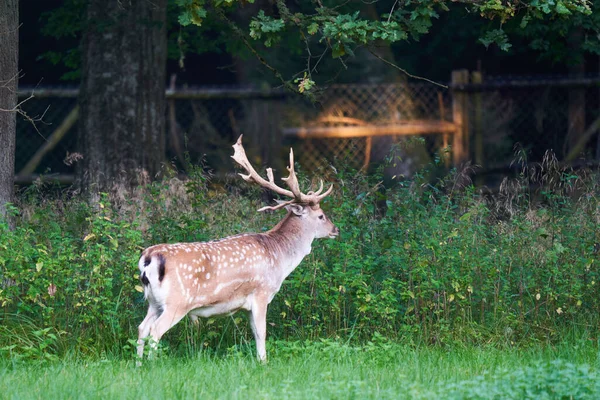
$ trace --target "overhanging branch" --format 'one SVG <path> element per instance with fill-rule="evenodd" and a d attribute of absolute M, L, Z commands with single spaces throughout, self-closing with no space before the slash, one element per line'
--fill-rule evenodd
<path fill-rule="evenodd" d="M 368 48 L 367 49 L 368 51 L 377 58 L 386 64 L 389 65 L 405 74 L 406 75 L 411 78 L 425 81 L 441 87 L 446 89 L 449 87 L 446 85 L 444 85 L 429 79 L 420 76 L 414 75 L 410 73 L 404 69 L 393 63 L 388 60 L 387 60 L 375 53 L 372 49 Z"/>

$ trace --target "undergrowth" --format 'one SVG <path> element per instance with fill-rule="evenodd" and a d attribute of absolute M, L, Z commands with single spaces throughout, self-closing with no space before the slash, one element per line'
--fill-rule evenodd
<path fill-rule="evenodd" d="M 271 338 L 293 341 L 328 339 L 350 343 L 363 343 L 379 338 L 418 344 L 451 345 L 486 344 L 508 347 L 557 342 L 574 326 L 596 341 L 600 314 L 599 266 L 600 232 L 599 180 L 596 173 L 563 169 L 549 153 L 542 164 L 529 164 L 519 159 L 519 174 L 503 182 L 498 193 L 485 194 L 470 183 L 468 169 L 453 172 L 433 183 L 427 170 L 410 180 L 387 179 L 381 174 L 366 176 L 354 171 L 322 171 L 335 185 L 335 191 L 321 205 L 341 231 L 339 239 L 316 241 L 310 254 L 287 280 L 269 308 L 268 331 Z M 50 193 L 47 187 L 34 186 L 21 193 L 19 202 L 11 209 L 17 222 L 14 231 L 0 223 L 0 355 L 25 359 L 49 359 L 71 352 L 90 355 L 127 354 L 145 311 L 136 262 L 143 247 L 162 242 L 204 241 L 239 233 L 269 230 L 284 214 L 256 213 L 262 205 L 260 191 L 237 183 L 213 184 L 198 170 L 185 182 L 174 177 L 129 190 L 119 187 L 90 201 L 69 190 Z M 230 348 L 251 338 L 245 316 L 238 314 L 230 318 L 202 320 L 199 331 L 184 321 L 166 335 L 166 344 L 194 351 L 215 347 Z"/>

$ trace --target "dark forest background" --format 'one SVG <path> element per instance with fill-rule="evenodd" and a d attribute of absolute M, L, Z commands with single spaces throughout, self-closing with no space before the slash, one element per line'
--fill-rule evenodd
<path fill-rule="evenodd" d="M 451 12 L 441 14 L 428 33 L 419 40 L 410 40 L 392 44 L 389 50 L 395 62 L 411 73 L 440 82 L 448 82 L 451 71 L 457 69 L 480 70 L 487 75 L 569 74 L 577 65 L 579 72 L 598 73 L 598 57 L 589 49 L 582 46 L 584 37 L 577 38 L 576 28 L 566 37 L 576 38 L 570 41 L 558 35 L 553 37 L 533 29 L 526 31 L 520 29 L 517 22 L 509 23 L 506 29 L 510 34 L 512 47 L 506 52 L 493 44 L 487 47 L 478 41 L 484 32 L 498 25 L 497 21 L 486 21 L 459 6 Z M 19 32 L 20 43 L 19 66 L 23 73 L 20 85 L 58 85 L 77 84 L 79 79 L 80 55 L 79 47 L 83 17 L 82 0 L 20 0 L 20 19 L 22 26 Z M 204 27 L 181 27 L 176 23 L 179 10 L 175 4 L 169 4 L 169 56 L 167 64 L 167 77 L 177 73 L 177 84 L 202 85 L 226 85 L 268 82 L 276 85 L 276 80 L 268 70 L 257 67 L 257 61 L 234 40 L 224 26 L 208 21 Z M 380 74 L 364 74 L 364 64 L 373 60 L 367 59 L 350 61 L 348 70 L 340 71 L 337 65 L 329 66 L 331 74 L 323 73 L 322 81 L 328 81 L 335 75 L 335 82 L 352 83 L 388 79 L 396 73 L 389 66 L 379 65 Z M 306 58 L 300 49 L 290 49 L 285 42 L 262 54 L 283 70 L 291 74 L 302 68 Z M 179 65 L 180 51 L 177 41 L 181 32 L 184 42 L 184 68 Z M 380 2 L 368 7 L 386 9 L 390 2 Z M 538 41 L 543 38 L 549 42 L 540 47 Z"/>

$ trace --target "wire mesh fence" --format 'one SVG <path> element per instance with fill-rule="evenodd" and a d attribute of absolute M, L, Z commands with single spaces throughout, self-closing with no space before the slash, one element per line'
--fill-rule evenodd
<path fill-rule="evenodd" d="M 444 120 L 449 119 L 450 96 L 448 91 L 434 85 L 418 84 L 365 84 L 361 85 L 334 85 L 319 93 L 317 106 L 298 97 L 291 98 L 287 105 L 284 120 L 285 127 L 300 126 L 304 127 L 329 126 L 353 126 L 374 127 L 399 123 L 407 121 L 436 120 Z M 392 144 L 400 140 L 399 136 L 392 134 L 384 136 L 371 137 L 367 134 L 363 137 L 343 137 L 313 138 L 307 137 L 295 140 L 295 144 L 301 151 L 303 164 L 312 169 L 330 164 L 342 163 L 353 168 L 362 168 L 372 163 L 380 163 L 389 154 Z M 426 143 L 429 151 L 433 151 L 440 140 L 428 138 Z"/>
<path fill-rule="evenodd" d="M 553 149 L 563 160 L 577 144 L 589 158 L 600 158 L 600 146 L 597 137 L 585 131 L 600 116 L 599 91 L 597 80 L 567 81 L 558 79 L 541 81 L 528 78 L 524 80 L 489 79 L 482 85 L 456 85 L 449 90 L 430 84 L 333 85 L 317 93 L 318 102 L 312 102 L 302 97 L 277 91 L 260 91 L 249 88 L 180 89 L 167 91 L 167 153 L 164 159 L 183 172 L 188 163 L 204 165 L 218 174 L 234 171 L 230 160 L 231 144 L 243 132 L 251 161 L 258 165 L 267 164 L 283 171 L 287 147 L 294 146 L 297 160 L 305 171 L 341 165 L 362 168 L 384 162 L 393 147 L 407 148 L 401 155 L 403 165 L 412 164 L 405 171 L 430 160 L 450 143 L 447 132 L 436 132 L 435 128 L 415 144 L 407 145 L 407 136 L 390 131 L 384 135 L 371 135 L 367 133 L 379 127 L 400 126 L 408 121 L 419 123 L 440 121 L 451 124 L 457 111 L 453 98 L 454 92 L 468 93 L 465 112 L 467 158 L 477 158 L 485 166 L 507 165 L 512 158 L 515 143 L 519 143 L 530 152 L 532 160 L 541 159 L 546 149 Z M 22 108 L 34 121 L 19 117 L 17 127 L 16 171 L 20 172 L 40 149 L 48 143 L 57 129 L 77 105 L 77 89 L 38 89 L 33 97 L 22 104 Z M 77 123 L 69 127 L 65 135 L 42 155 L 34 170 L 35 174 L 73 174 L 74 166 L 65 161 L 77 148 Z M 306 131 L 323 126 L 333 132 L 346 127 L 361 127 L 363 134 L 356 136 L 314 136 L 293 134 L 294 129 L 302 127 Z M 21 101 L 27 97 L 31 91 L 22 90 Z"/>
<path fill-rule="evenodd" d="M 600 159 L 600 143 L 596 132 L 586 132 L 600 116 L 600 90 L 598 78 L 589 79 L 583 78 L 579 79 L 534 77 L 520 78 L 494 77 L 486 79 L 485 84 L 472 86 L 466 89 L 472 94 L 469 98 L 469 126 L 471 142 L 480 134 L 483 139 L 483 165 L 489 167 L 505 165 L 514 157 L 515 143 L 525 149 L 530 161 L 540 161 L 547 150 L 552 150 L 560 160 L 572 161 L 576 158 Z"/>

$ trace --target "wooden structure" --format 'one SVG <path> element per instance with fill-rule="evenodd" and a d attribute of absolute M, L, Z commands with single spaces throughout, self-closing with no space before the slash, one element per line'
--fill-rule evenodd
<path fill-rule="evenodd" d="M 468 105 L 468 93 L 463 91 L 456 91 L 452 90 L 452 121 L 446 121 L 445 116 L 445 111 L 440 93 L 438 93 L 440 118 L 427 120 L 419 119 L 411 119 L 381 123 L 373 123 L 357 118 L 328 115 L 322 116 L 313 121 L 309 121 L 305 126 L 283 128 L 283 135 L 305 139 L 316 139 L 335 138 L 339 139 L 360 138 L 365 138 L 365 153 L 363 167 L 369 165 L 372 138 L 380 136 L 439 135 L 443 135 L 442 147 L 447 147 L 449 140 L 447 138 L 451 137 L 452 164 L 458 165 L 467 160 L 469 152 Z M 466 69 L 452 72 L 452 87 L 470 83 L 470 73 Z M 481 73 L 475 72 L 473 76 L 473 82 L 481 82 Z M 478 144 L 476 148 L 482 152 L 483 146 Z"/>
<path fill-rule="evenodd" d="M 284 136 L 292 136 L 304 139 L 318 139 L 335 138 L 339 139 L 364 138 L 365 142 L 364 159 L 361 168 L 366 170 L 370 162 L 371 157 L 372 139 L 378 136 L 399 136 L 433 134 L 451 134 L 456 137 L 457 128 L 455 124 L 450 122 L 433 120 L 429 121 L 423 120 L 402 121 L 393 123 L 378 125 L 372 125 L 365 121 L 359 119 L 347 117 L 325 116 L 312 122 L 310 126 L 300 127 L 283 128 L 283 132 Z"/>

